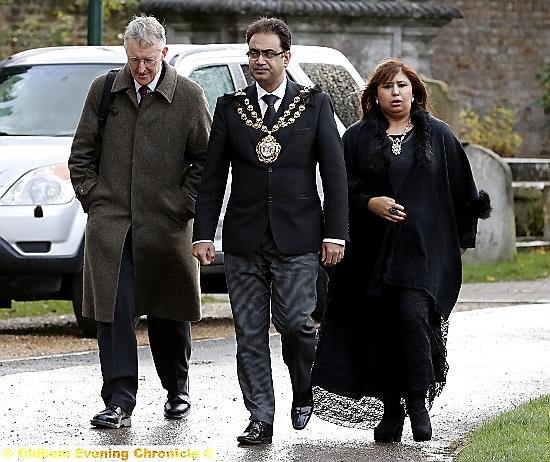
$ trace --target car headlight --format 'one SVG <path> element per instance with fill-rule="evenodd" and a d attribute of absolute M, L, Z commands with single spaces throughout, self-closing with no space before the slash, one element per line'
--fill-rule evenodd
<path fill-rule="evenodd" d="M 74 198 L 74 192 L 70 180 L 69 170 L 65 164 L 56 164 L 49 166 L 43 167 L 30 171 L 24 175 L 11 187 L 8 190 L 0 200 L 0 205 L 54 205 L 68 203 Z"/>

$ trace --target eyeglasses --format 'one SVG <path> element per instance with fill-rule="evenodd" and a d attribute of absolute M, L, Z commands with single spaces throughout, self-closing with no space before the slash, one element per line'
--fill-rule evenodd
<path fill-rule="evenodd" d="M 127 60 L 131 67 L 136 68 L 140 65 L 142 61 L 146 68 L 152 68 L 157 62 L 159 58 L 145 58 L 141 59 L 136 57 L 128 57 Z"/>
<path fill-rule="evenodd" d="M 276 51 L 270 49 L 266 50 L 262 50 L 250 49 L 246 54 L 248 58 L 252 60 L 256 60 L 259 59 L 260 55 L 265 59 L 268 60 L 272 59 L 285 53 L 285 51 L 275 52 Z"/>

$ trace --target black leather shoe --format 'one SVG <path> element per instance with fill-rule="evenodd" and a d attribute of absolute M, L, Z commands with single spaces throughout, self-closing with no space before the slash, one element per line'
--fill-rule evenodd
<path fill-rule="evenodd" d="M 164 406 L 164 414 L 165 418 L 170 419 L 181 419 L 188 416 L 191 410 L 191 406 L 183 395 L 168 395 L 167 401 Z"/>
<path fill-rule="evenodd" d="M 295 393 L 292 405 L 291 414 L 291 418 L 293 429 L 300 430 L 304 429 L 309 421 L 313 411 L 313 397 L 311 389 L 310 389 L 303 393 Z"/>
<path fill-rule="evenodd" d="M 94 426 L 100 428 L 106 428 L 117 429 L 121 427 L 131 427 L 131 420 L 130 416 L 125 410 L 118 406 L 112 405 L 108 405 L 106 409 L 95 415 L 90 422 Z"/>
<path fill-rule="evenodd" d="M 244 432 L 244 433 L 237 437 L 238 442 L 243 445 L 256 445 L 268 443 L 272 443 L 273 429 L 272 425 L 262 421 L 252 420 Z"/>

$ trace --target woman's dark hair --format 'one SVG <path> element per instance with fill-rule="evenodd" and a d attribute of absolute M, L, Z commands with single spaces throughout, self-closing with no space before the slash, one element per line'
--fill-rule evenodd
<path fill-rule="evenodd" d="M 262 17 L 249 25 L 246 31 L 246 42 L 249 43 L 252 36 L 258 33 L 269 33 L 276 34 L 280 40 L 282 49 L 285 51 L 289 51 L 291 46 L 291 33 L 286 23 L 280 19 L 272 17 L 270 18 Z"/>
<path fill-rule="evenodd" d="M 380 63 L 367 79 L 366 84 L 361 97 L 361 102 L 363 117 L 370 113 L 379 110 L 376 103 L 378 87 L 390 81 L 400 70 L 404 73 L 410 81 L 412 85 L 414 100 L 411 112 L 415 110 L 415 105 L 427 111 L 429 110 L 429 102 L 428 93 L 425 84 L 413 68 L 397 58 L 388 58 Z"/>

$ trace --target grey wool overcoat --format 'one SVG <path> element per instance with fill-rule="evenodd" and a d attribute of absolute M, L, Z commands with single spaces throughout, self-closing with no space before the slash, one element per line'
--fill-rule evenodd
<path fill-rule="evenodd" d="M 164 70 L 156 90 L 146 96 L 138 108 L 134 82 L 127 65 L 118 72 L 112 87 L 114 97 L 104 131 L 99 168 L 94 161 L 98 132 L 98 113 L 106 75 L 99 76 L 92 82 L 75 135 L 69 160 L 71 178 L 76 194 L 88 216 L 85 240 L 83 315 L 104 322 L 113 321 L 121 257 L 125 239 L 130 231 L 136 286 L 136 314 L 178 320 L 197 321 L 201 317 L 198 261 L 191 254 L 191 239 L 196 193 L 205 161 L 211 120 L 203 91 L 197 84 L 177 74 L 173 66 L 163 63 Z"/>

